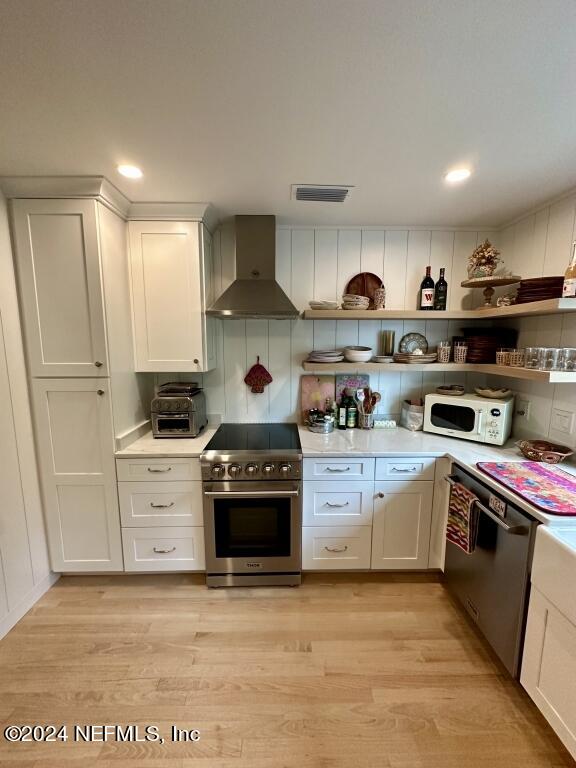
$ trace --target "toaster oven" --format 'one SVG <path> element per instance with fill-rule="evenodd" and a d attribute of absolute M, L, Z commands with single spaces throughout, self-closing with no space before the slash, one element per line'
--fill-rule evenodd
<path fill-rule="evenodd" d="M 205 398 L 203 390 L 194 383 L 185 383 L 177 382 L 162 385 L 157 388 L 156 393 L 151 405 L 151 416 L 152 430 L 154 438 L 196 437 L 207 424 Z"/>

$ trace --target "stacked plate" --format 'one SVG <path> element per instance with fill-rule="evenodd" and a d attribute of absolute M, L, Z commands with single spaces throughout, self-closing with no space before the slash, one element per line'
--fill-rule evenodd
<path fill-rule="evenodd" d="M 349 310 L 364 310 L 368 309 L 370 302 L 370 298 L 368 297 L 351 294 L 344 294 L 342 298 L 342 308 Z"/>
<path fill-rule="evenodd" d="M 516 345 L 517 333 L 514 329 L 500 328 L 496 327 L 480 331 L 476 328 L 465 328 L 463 331 L 468 348 L 466 363 L 495 363 L 496 359 L 496 352 L 498 348 L 515 348 Z"/>
<path fill-rule="evenodd" d="M 338 303 L 334 301 L 319 301 L 310 301 L 309 304 L 310 308 L 314 310 L 334 310 L 338 308 Z"/>
<path fill-rule="evenodd" d="M 561 297 L 564 279 L 562 275 L 521 280 L 517 296 L 516 303 L 525 303 Z"/>
<path fill-rule="evenodd" d="M 341 350 L 317 350 L 311 352 L 307 358 L 307 362 L 324 363 L 330 364 L 340 362 L 344 360 L 344 356 Z"/>
<path fill-rule="evenodd" d="M 399 352 L 394 354 L 394 362 L 399 363 L 417 364 L 432 363 L 437 360 L 437 352 L 420 354 L 408 353 L 403 353 Z"/>

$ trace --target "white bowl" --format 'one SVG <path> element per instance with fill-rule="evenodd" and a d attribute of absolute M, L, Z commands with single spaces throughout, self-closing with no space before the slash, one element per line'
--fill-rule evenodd
<path fill-rule="evenodd" d="M 345 359 L 350 362 L 367 362 L 371 360 L 372 356 L 372 349 L 367 347 L 348 347 L 343 350 Z"/>

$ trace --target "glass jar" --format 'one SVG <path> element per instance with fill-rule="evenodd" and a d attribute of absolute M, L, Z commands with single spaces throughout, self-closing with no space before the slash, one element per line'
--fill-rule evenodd
<path fill-rule="evenodd" d="M 538 360 L 539 361 L 538 368 L 541 370 L 551 371 L 560 370 L 562 358 L 562 350 L 558 348 L 540 348 Z"/>
<path fill-rule="evenodd" d="M 539 361 L 540 351 L 543 349 L 540 347 L 526 347 L 525 352 L 525 360 L 524 367 L 531 369 L 538 369 L 539 365 Z"/>
<path fill-rule="evenodd" d="M 565 348 L 561 351 L 563 352 L 562 359 L 562 369 L 571 372 L 576 371 L 576 348 Z"/>

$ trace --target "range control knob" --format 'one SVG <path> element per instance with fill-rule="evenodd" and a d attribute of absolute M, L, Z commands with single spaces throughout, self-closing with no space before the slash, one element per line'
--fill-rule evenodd
<path fill-rule="evenodd" d="M 233 477 L 237 477 L 241 474 L 242 470 L 242 468 L 239 464 L 235 463 L 234 463 L 229 466 L 229 467 L 228 471 L 230 476 Z"/>
<path fill-rule="evenodd" d="M 273 473 L 275 468 L 274 464 L 270 463 L 266 463 L 262 466 L 262 470 L 265 475 L 269 475 Z"/>
<path fill-rule="evenodd" d="M 286 476 L 290 474 L 292 470 L 292 468 L 291 464 L 287 463 L 282 463 L 284 464 L 280 464 L 279 469 L 281 476 Z"/>
<path fill-rule="evenodd" d="M 216 464 L 212 466 L 211 473 L 214 477 L 219 478 L 223 477 L 225 472 L 225 467 L 221 464 Z"/>
<path fill-rule="evenodd" d="M 246 465 L 245 471 L 248 476 L 254 476 L 258 471 L 258 465 L 253 463 L 250 463 Z"/>

